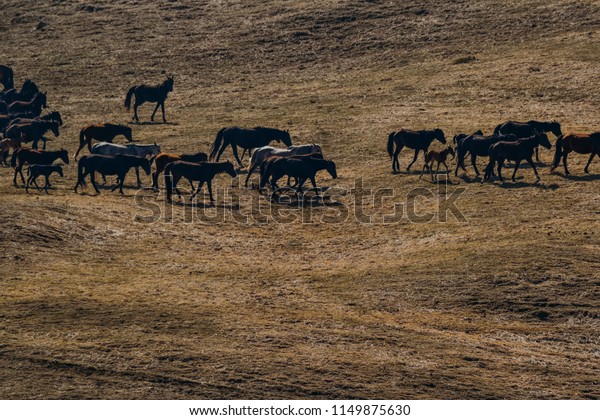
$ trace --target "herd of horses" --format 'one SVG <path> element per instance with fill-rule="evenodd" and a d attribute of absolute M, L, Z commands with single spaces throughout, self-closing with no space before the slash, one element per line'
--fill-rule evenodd
<path fill-rule="evenodd" d="M 86 145 L 90 153 L 78 160 L 76 193 L 85 186 L 88 177 L 97 194 L 101 192 L 96 181 L 96 174 L 100 174 L 106 184 L 106 175 L 116 176 L 117 182 L 111 189 L 123 192 L 124 180 L 131 169 L 136 171 L 138 189 L 141 187 L 140 168 L 149 176 L 153 163 L 152 189 L 159 190 L 159 175 L 164 174 L 167 201 L 172 201 L 173 190 L 181 198 L 181 191 L 176 187 L 182 178 L 188 180 L 194 199 L 206 183 L 211 204 L 213 202 L 212 181 L 220 172 L 237 177 L 233 162 L 218 162 L 228 145 L 240 168 L 245 154 L 249 153 L 250 159 L 244 184 L 248 186 L 249 177 L 258 169 L 260 173 L 259 191 L 270 185 L 274 197 L 279 190 L 278 181 L 287 175 L 287 188 L 295 188 L 296 193 L 300 194 L 306 181 L 310 180 L 313 188 L 318 189 L 315 178 L 318 172 L 327 171 L 334 180 L 337 176 L 336 162 L 326 159 L 319 144 L 293 145 L 289 131 L 263 127 L 246 128 L 238 127 L 225 127 L 218 131 L 209 154 L 200 151 L 194 154 L 164 153 L 158 144 L 141 145 L 134 142 L 131 126 L 105 123 L 89 125 L 80 130 L 78 149 L 73 156 L 75 162 Z M 460 169 L 466 172 L 465 159 L 469 156 L 477 177 L 482 176 L 476 164 L 477 157 L 489 157 L 481 182 L 491 179 L 496 173 L 502 182 L 502 169 L 506 161 L 514 162 L 513 182 L 522 161 L 526 161 L 540 180 L 533 157 L 539 162 L 538 147 L 542 146 L 548 149 L 552 147 L 547 132 L 557 137 L 551 171 L 557 168 L 561 161 L 568 176 L 567 157 L 571 152 L 591 155 L 584 170 L 587 174 L 593 157 L 600 154 L 600 132 L 588 134 L 562 133 L 560 124 L 556 121 L 546 122 L 535 121 L 521 122 L 509 121 L 497 126 L 492 135 L 485 135 L 480 130 L 470 134 L 459 134 L 453 137 L 454 145 L 439 151 L 428 150 L 433 142 L 448 143 L 442 129 L 414 131 L 402 130 L 388 134 L 387 150 L 392 162 L 392 172 L 400 172 L 399 154 L 405 148 L 412 149 L 415 155 L 407 168 L 408 173 L 422 150 L 425 162 L 421 171 L 421 178 L 427 169 L 435 182 L 441 164 L 450 173 L 447 160 L 456 158 L 455 177 Z M 64 175 L 58 160 L 69 165 L 69 157 L 66 150 L 46 151 L 47 133 L 52 132 L 56 138 L 63 123 L 61 114 L 56 111 L 41 115 L 47 104 L 47 94 L 40 91 L 34 82 L 26 80 L 20 90 L 15 89 L 12 68 L 0 64 L 0 82 L 5 88 L 0 94 L 0 153 L 5 167 L 9 150 L 13 151 L 10 164 L 14 169 L 13 183 L 16 187 L 18 174 L 27 191 L 31 185 L 48 193 L 50 174 Z M 174 77 L 168 76 L 163 82 L 157 85 L 136 85 L 128 90 L 124 104 L 129 110 L 133 101 L 134 112 L 133 121 L 139 122 L 138 109 L 144 102 L 157 103 L 151 117 L 152 122 L 159 106 L 165 123 L 165 102 L 169 93 L 173 91 Z M 113 140 L 122 135 L 128 144 L 113 144 Z M 37 183 L 38 176 L 44 176 L 46 183 L 42 188 Z M 283 143 L 284 149 L 270 146 L 273 141 Z M 22 169 L 28 164 L 28 176 L 26 181 Z M 43 150 L 37 150 L 40 140 L 43 144 Z M 237 148 L 244 150 L 241 159 Z M 24 146 L 32 142 L 31 148 Z"/>

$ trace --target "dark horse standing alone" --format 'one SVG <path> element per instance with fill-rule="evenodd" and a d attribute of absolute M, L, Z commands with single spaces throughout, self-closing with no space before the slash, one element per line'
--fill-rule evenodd
<path fill-rule="evenodd" d="M 261 127 L 250 128 L 230 127 L 225 127 L 218 132 L 209 158 L 218 162 L 222 154 L 228 145 L 231 145 L 234 156 L 241 167 L 242 163 L 238 155 L 237 146 L 246 149 L 252 149 L 267 146 L 273 140 L 284 143 L 288 147 L 292 145 L 291 137 L 288 131 L 271 128 Z"/>
<path fill-rule="evenodd" d="M 440 141 L 442 144 L 446 144 L 446 140 L 443 131 L 438 128 L 430 131 L 424 130 L 418 131 L 402 130 L 398 132 L 389 133 L 387 147 L 388 153 L 392 159 L 392 169 L 395 173 L 400 171 L 400 166 L 398 156 L 404 146 L 415 150 L 413 161 L 407 166 L 407 172 L 409 171 L 412 165 L 417 159 L 419 151 L 423 151 L 424 156 L 425 156 L 431 143 L 436 139 Z"/>
<path fill-rule="evenodd" d="M 131 87 L 127 93 L 124 105 L 129 110 L 131 106 L 131 102 L 132 96 L 135 96 L 134 107 L 134 120 L 139 122 L 139 118 L 137 112 L 137 108 L 145 102 L 157 103 L 151 117 L 151 121 L 154 121 L 155 114 L 160 106 L 162 111 L 163 120 L 166 124 L 164 103 L 169 92 L 173 91 L 174 77 L 169 75 L 165 81 L 158 85 L 144 85 L 146 84 Z"/>
<path fill-rule="evenodd" d="M 13 70 L 9 67 L 5 65 L 0 65 L 0 81 L 3 85 L 5 90 L 11 89 L 14 88 L 13 74 Z"/>

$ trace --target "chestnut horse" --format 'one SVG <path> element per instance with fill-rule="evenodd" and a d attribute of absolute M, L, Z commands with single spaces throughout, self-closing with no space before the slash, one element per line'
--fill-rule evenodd
<path fill-rule="evenodd" d="M 450 154 L 454 160 L 455 152 L 452 146 L 449 146 L 439 152 L 433 151 L 429 151 L 425 156 L 425 163 L 422 170 L 421 174 L 419 178 L 421 179 L 423 175 L 426 168 L 428 169 L 431 175 L 432 181 L 437 180 L 440 164 L 443 164 L 447 172 L 449 171 L 446 161 Z M 433 165 L 434 162 L 437 162 L 437 166 L 435 176 L 434 180 Z"/>
<path fill-rule="evenodd" d="M 2 166 L 9 166 L 6 160 L 9 151 L 12 147 L 14 153 L 17 149 L 21 148 L 21 141 L 13 139 L 7 138 L 9 139 L 3 139 L 0 143 L 0 155 L 2 159 Z"/>
<path fill-rule="evenodd" d="M 157 104 L 151 116 L 151 121 L 154 121 L 155 114 L 160 106 L 162 111 L 163 121 L 166 123 L 164 104 L 169 92 L 173 91 L 174 78 L 172 76 L 168 76 L 164 82 L 158 85 L 148 85 L 144 84 L 131 87 L 128 92 L 124 104 L 129 111 L 131 104 L 131 100 L 132 96 L 135 96 L 134 109 L 134 121 L 140 122 L 137 112 L 139 106 L 146 102 L 157 103 Z"/>
<path fill-rule="evenodd" d="M 403 148 L 407 147 L 415 150 L 413 159 L 407 168 L 407 172 L 409 171 L 412 165 L 417 159 L 419 153 L 422 149 L 424 157 L 426 155 L 427 151 L 431 144 L 436 139 L 438 140 L 443 144 L 447 143 L 442 129 L 437 128 L 430 131 L 426 130 L 416 131 L 406 130 L 402 130 L 398 132 L 393 132 L 388 135 L 387 150 L 389 155 L 392 159 L 392 169 L 395 173 L 400 171 L 400 166 L 398 156 Z"/>
<path fill-rule="evenodd" d="M 3 85 L 5 90 L 11 89 L 14 88 L 13 70 L 9 66 L 0 64 L 0 81 Z"/>
<path fill-rule="evenodd" d="M 92 152 L 91 148 L 92 140 L 94 139 L 103 142 L 111 143 L 117 135 L 123 135 L 129 142 L 133 142 L 132 135 L 132 130 L 130 127 L 123 125 L 106 123 L 102 124 L 94 124 L 84 127 L 80 132 L 79 138 L 80 144 L 74 156 L 75 161 L 80 151 L 87 145 L 89 152 Z"/>
<path fill-rule="evenodd" d="M 556 149 L 553 161 L 551 165 L 551 171 L 557 168 L 562 157 L 565 174 L 569 175 L 570 173 L 567 166 L 567 155 L 573 151 L 580 154 L 589 154 L 591 155 L 585 167 L 584 171 L 589 174 L 589 167 L 592 160 L 596 155 L 600 156 L 600 132 L 594 132 L 596 133 L 587 134 L 569 133 L 558 138 L 556 144 Z"/>
<path fill-rule="evenodd" d="M 208 155 L 202 152 L 198 152 L 198 153 L 190 155 L 191 154 L 182 154 L 160 153 L 155 157 L 154 161 L 156 165 L 156 170 L 153 172 L 152 177 L 153 182 L 152 186 L 156 191 L 158 188 L 158 179 L 159 175 L 163 172 L 165 168 L 169 163 L 177 161 L 182 161 L 195 163 L 206 162 L 208 159 Z M 190 180 L 190 184 L 193 190 L 194 189 L 193 185 Z"/>

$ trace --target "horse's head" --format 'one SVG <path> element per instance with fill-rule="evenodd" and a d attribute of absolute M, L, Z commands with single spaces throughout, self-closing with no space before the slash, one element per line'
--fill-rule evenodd
<path fill-rule="evenodd" d="M 141 158 L 141 166 L 144 171 L 147 174 L 145 175 L 149 175 L 151 171 L 151 161 L 146 158 Z"/>
<path fill-rule="evenodd" d="M 65 164 L 69 164 L 69 162 L 68 151 L 64 149 L 61 148 L 59 152 L 59 157 Z"/>
<path fill-rule="evenodd" d="M 54 121 L 50 121 L 49 126 L 49 127 L 54 135 L 57 137 L 59 136 L 59 123 L 60 122 L 52 120 Z"/>
<path fill-rule="evenodd" d="M 132 130 L 131 127 L 126 126 L 122 126 L 123 128 L 123 134 L 129 142 L 133 142 L 132 134 Z"/>
<path fill-rule="evenodd" d="M 336 164 L 331 160 L 327 161 L 326 162 L 326 169 L 333 179 L 336 179 L 337 177 Z"/>
<path fill-rule="evenodd" d="M 37 86 L 34 82 L 29 79 L 27 79 L 23 84 L 21 89 L 21 93 L 35 93 L 39 92 Z"/>
<path fill-rule="evenodd" d="M 561 126 L 560 123 L 555 120 L 554 120 L 549 123 L 548 124 L 548 129 L 557 137 L 559 137 L 563 135 L 561 130 Z"/>
<path fill-rule="evenodd" d="M 550 142 L 546 133 L 537 133 L 536 137 L 537 139 L 537 143 L 547 149 L 551 149 L 552 146 Z"/>
<path fill-rule="evenodd" d="M 442 130 L 438 128 L 434 129 L 434 138 L 438 139 L 442 144 L 446 144 L 446 140 L 444 134 Z"/>
<path fill-rule="evenodd" d="M 37 92 L 34 98 L 39 104 L 40 104 L 42 108 L 46 108 L 47 106 L 47 92 L 45 93 Z"/>
<path fill-rule="evenodd" d="M 228 161 L 224 163 L 224 171 L 229 174 L 232 178 L 235 178 L 237 176 L 237 172 L 235 170 L 233 163 L 232 163 L 229 161 Z"/>
<path fill-rule="evenodd" d="M 49 119 L 55 121 L 57 121 L 61 127 L 63 125 L 63 121 L 60 112 L 56 111 L 54 111 L 49 114 L 48 115 Z"/>
<path fill-rule="evenodd" d="M 165 82 L 166 86 L 168 91 L 171 92 L 173 91 L 174 80 L 174 76 L 167 76 L 167 78 Z"/>
<path fill-rule="evenodd" d="M 160 145 L 154 143 L 152 147 L 150 149 L 150 153 L 148 154 L 152 154 L 157 155 L 161 153 Z"/>
<path fill-rule="evenodd" d="M 282 133 L 280 140 L 287 146 L 292 146 L 292 142 L 291 137 L 288 130 L 284 130 L 280 132 Z"/>

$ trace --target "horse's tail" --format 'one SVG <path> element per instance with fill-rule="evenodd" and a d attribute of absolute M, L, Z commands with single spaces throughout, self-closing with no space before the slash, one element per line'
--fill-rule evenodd
<path fill-rule="evenodd" d="M 554 158 L 553 159 L 550 170 L 552 171 L 558 167 L 562 153 L 562 149 L 563 137 L 562 135 L 557 138 L 556 143 Z"/>
<path fill-rule="evenodd" d="M 387 148 L 388 153 L 391 159 L 393 157 L 394 145 L 394 137 L 396 133 L 395 132 L 391 132 L 388 137 Z"/>
<path fill-rule="evenodd" d="M 131 99 L 135 90 L 138 87 L 136 86 L 132 86 L 127 93 L 124 104 L 124 105 L 129 111 L 131 104 Z"/>
<path fill-rule="evenodd" d="M 209 157 L 209 160 L 213 160 L 217 154 L 218 151 L 223 141 L 223 132 L 224 132 L 226 128 L 222 128 L 217 134 Z"/>
<path fill-rule="evenodd" d="M 81 185 L 85 187 L 86 185 L 85 178 L 84 180 L 83 174 L 88 156 L 84 156 L 79 160 L 78 165 L 78 176 L 77 185 Z"/>
<path fill-rule="evenodd" d="M 81 129 L 79 137 L 80 143 L 80 147 L 82 147 L 84 146 L 85 136 L 84 132 L 85 128 L 83 129 Z"/>
<path fill-rule="evenodd" d="M 164 178 L 165 182 L 166 192 L 167 201 L 171 201 L 172 193 L 173 190 L 172 177 L 171 163 L 170 163 L 166 165 L 164 172 Z"/>
<path fill-rule="evenodd" d="M 14 88 L 14 81 L 13 76 L 14 76 L 12 68 L 9 67 L 8 70 L 9 70 L 8 73 L 7 82 L 8 86 L 7 89 L 11 89 Z"/>

